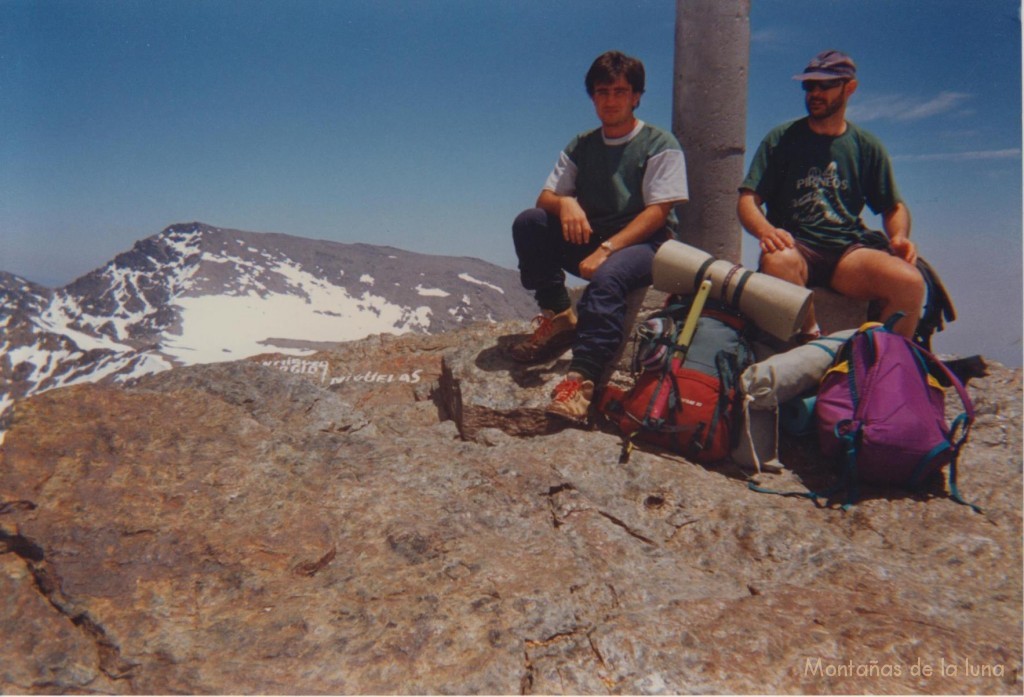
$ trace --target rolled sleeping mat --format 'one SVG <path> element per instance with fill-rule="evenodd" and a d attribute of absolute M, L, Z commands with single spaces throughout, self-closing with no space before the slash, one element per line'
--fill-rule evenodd
<path fill-rule="evenodd" d="M 808 289 L 768 275 L 746 269 L 740 265 L 716 259 L 701 249 L 671 239 L 662 245 L 655 257 L 653 265 L 653 285 L 656 289 L 673 294 L 688 295 L 694 294 L 703 279 L 712 280 L 711 296 L 740 311 L 763 330 L 783 341 L 789 340 L 801 327 L 811 304 L 812 292 Z"/>

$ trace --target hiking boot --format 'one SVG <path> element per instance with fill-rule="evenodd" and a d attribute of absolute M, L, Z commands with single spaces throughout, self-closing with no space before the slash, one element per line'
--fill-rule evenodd
<path fill-rule="evenodd" d="M 594 383 L 574 374 L 570 374 L 555 387 L 553 393 L 553 400 L 545 410 L 548 415 L 566 419 L 579 424 L 587 423 L 590 406 L 594 391 Z"/>
<path fill-rule="evenodd" d="M 559 355 L 570 347 L 575 338 L 576 317 L 572 307 L 560 313 L 556 314 L 548 309 L 533 319 L 534 330 L 531 336 L 525 340 L 510 347 L 508 353 L 513 360 L 523 363 L 535 363 Z"/>

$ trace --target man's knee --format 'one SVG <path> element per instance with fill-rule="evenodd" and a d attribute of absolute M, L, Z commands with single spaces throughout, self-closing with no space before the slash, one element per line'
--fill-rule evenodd
<path fill-rule="evenodd" d="M 919 297 L 923 300 L 926 290 L 926 285 L 922 275 L 916 266 L 896 257 L 889 256 L 879 268 L 877 282 L 877 286 L 883 294 L 911 298 Z"/>
<path fill-rule="evenodd" d="M 927 291 L 926 283 L 923 276 L 917 267 L 909 263 L 903 263 L 901 273 L 902 278 L 898 282 L 903 286 L 911 293 L 923 299 Z"/>
<path fill-rule="evenodd" d="M 547 214 L 543 209 L 537 208 L 532 208 L 523 211 L 516 217 L 512 225 L 513 235 L 519 237 L 525 234 L 529 234 L 538 229 L 546 227 L 548 223 L 548 218 Z"/>
<path fill-rule="evenodd" d="M 761 255 L 759 263 L 759 270 L 763 273 L 797 283 L 806 284 L 807 276 L 807 270 L 806 263 L 799 251 L 793 248 L 783 250 Z"/>
<path fill-rule="evenodd" d="M 619 298 L 624 298 L 630 287 L 632 279 L 605 264 L 601 266 L 587 282 L 587 291 L 590 296 L 600 298 L 602 302 L 607 302 L 610 298 L 613 302 Z"/>
<path fill-rule="evenodd" d="M 649 286 L 652 282 L 652 272 L 656 248 L 647 244 L 641 244 L 628 247 L 613 254 L 602 264 L 598 268 L 590 280 L 590 284 L 599 287 L 607 287 L 623 295 L 640 287 Z"/>

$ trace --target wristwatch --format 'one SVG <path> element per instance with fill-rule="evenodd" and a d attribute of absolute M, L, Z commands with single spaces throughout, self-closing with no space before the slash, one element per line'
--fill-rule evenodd
<path fill-rule="evenodd" d="M 610 240 L 606 240 L 600 244 L 600 248 L 605 250 L 609 255 L 613 253 L 615 249 Z"/>

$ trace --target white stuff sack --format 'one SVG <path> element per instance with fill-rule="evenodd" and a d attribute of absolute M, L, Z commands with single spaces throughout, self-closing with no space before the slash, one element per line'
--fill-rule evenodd
<path fill-rule="evenodd" d="M 746 403 L 753 409 L 772 409 L 815 388 L 831 365 L 838 349 L 855 333 L 856 329 L 848 329 L 819 338 L 799 347 L 777 354 L 749 366 L 741 375 L 740 386 Z"/>
<path fill-rule="evenodd" d="M 753 466 L 759 473 L 763 470 L 778 471 L 785 467 L 778 459 L 778 438 L 779 406 L 815 388 L 831 365 L 838 349 L 857 330 L 851 329 L 834 333 L 785 352 L 779 353 L 749 366 L 740 377 L 739 386 L 743 393 L 742 422 L 744 426 L 739 443 L 732 454 L 733 460 L 743 466 Z"/>

